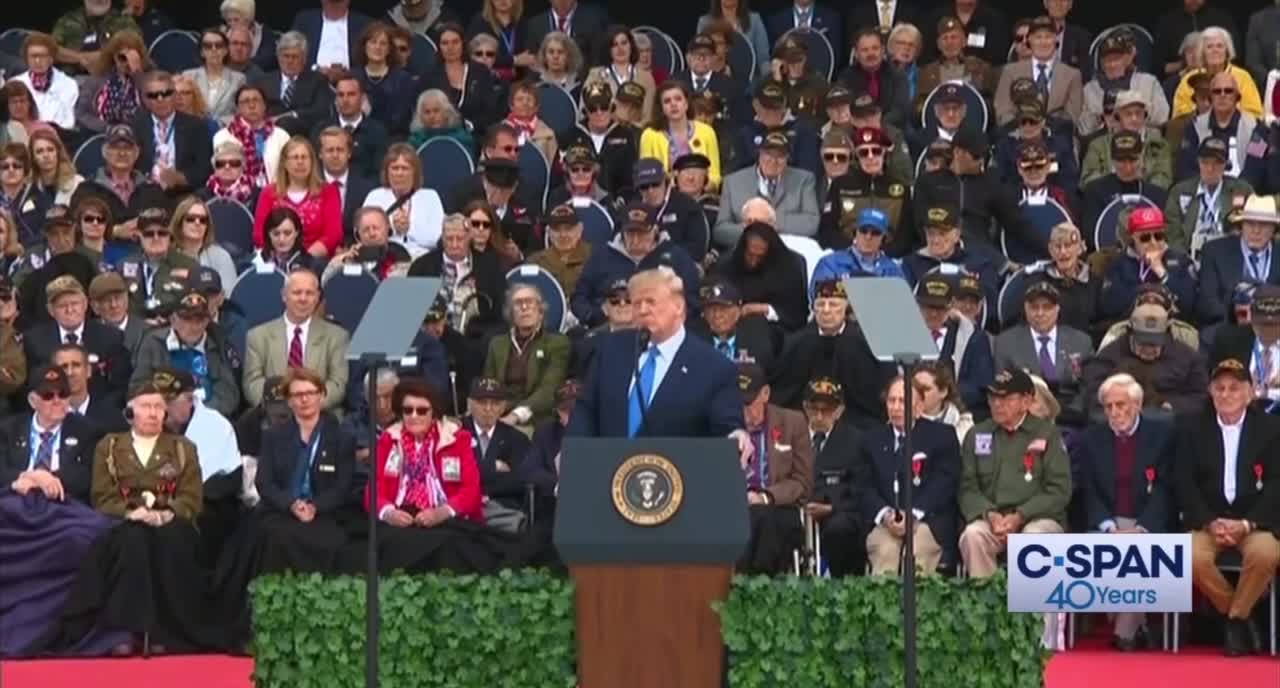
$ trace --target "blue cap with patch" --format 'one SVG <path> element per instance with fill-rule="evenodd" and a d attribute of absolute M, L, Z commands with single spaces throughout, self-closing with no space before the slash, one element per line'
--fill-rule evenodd
<path fill-rule="evenodd" d="M 866 207 L 861 210 L 857 216 L 856 229 L 871 228 L 876 230 L 883 235 L 888 232 L 888 215 L 878 208 L 870 207 Z"/>

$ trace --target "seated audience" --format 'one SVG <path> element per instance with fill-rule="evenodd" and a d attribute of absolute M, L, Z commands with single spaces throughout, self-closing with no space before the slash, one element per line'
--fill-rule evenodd
<path fill-rule="evenodd" d="M 499 531 L 512 534 L 519 532 L 526 518 L 523 508 L 525 493 L 523 461 L 528 453 L 530 442 L 528 436 L 500 418 L 508 406 L 509 398 L 502 382 L 491 377 L 478 377 L 473 379 L 467 397 L 467 415 L 462 418 L 463 429 L 472 437 L 476 460 L 480 467 L 484 523 Z"/>
<path fill-rule="evenodd" d="M 573 205 L 567 203 L 554 207 L 548 214 L 547 227 L 548 247 L 533 254 L 528 259 L 529 264 L 538 266 L 551 273 L 567 295 L 572 295 L 594 249 L 592 244 L 583 240 L 584 226 Z M 482 222 L 490 221 L 483 218 Z"/>
<path fill-rule="evenodd" d="M 225 355 L 208 334 L 211 322 L 209 302 L 203 294 L 193 290 L 185 293 L 173 308 L 168 317 L 168 327 L 153 329 L 144 336 L 137 352 L 131 383 L 138 385 L 155 378 L 156 371 L 177 370 L 192 378 L 192 395 L 200 400 L 203 406 L 226 417 L 234 416 L 239 408 L 241 399 L 238 376 Z"/>
<path fill-rule="evenodd" d="M 47 365 L 56 347 L 63 344 L 77 344 L 87 351 L 91 372 L 91 389 L 94 395 L 104 396 L 117 404 L 122 404 L 129 383 L 131 367 L 129 353 L 124 349 L 122 333 L 114 327 L 88 318 L 88 302 L 83 285 L 70 275 L 64 275 L 49 282 L 46 288 L 47 306 L 52 320 L 37 325 L 24 333 L 23 342 L 27 364 L 33 369 Z"/>
<path fill-rule="evenodd" d="M 242 390 L 245 399 L 251 406 L 261 403 L 265 381 L 271 377 L 285 374 L 288 370 L 304 368 L 317 374 L 325 392 L 322 402 L 325 409 L 334 409 L 344 400 L 349 369 L 346 357 L 349 341 L 348 332 L 318 316 L 320 297 L 319 280 L 315 273 L 305 270 L 296 270 L 288 274 L 281 296 L 286 310 L 280 318 L 255 327 L 248 332 L 244 362 Z"/>
<path fill-rule="evenodd" d="M 383 185 L 371 191 L 364 200 L 364 205 L 382 208 L 390 216 L 392 233 L 389 239 L 405 248 L 414 259 L 437 246 L 444 215 L 442 204 L 435 191 L 423 187 L 424 182 L 422 162 L 414 149 L 407 144 L 399 143 L 390 146 L 382 163 L 380 179 Z"/>
<path fill-rule="evenodd" d="M 729 281 L 712 279 L 701 288 L 700 295 L 703 306 L 702 319 L 686 323 L 690 333 L 707 341 L 720 353 L 733 362 L 748 361 L 756 364 L 768 374 L 776 373 L 775 358 L 781 345 L 781 333 L 770 327 L 766 319 L 758 315 L 744 316 L 744 304 L 739 290 Z"/>
<path fill-rule="evenodd" d="M 534 284 L 512 284 L 506 293 L 504 311 L 510 329 L 505 336 L 496 336 L 490 339 L 484 369 L 485 377 L 499 380 L 504 386 L 510 403 L 502 418 L 503 422 L 528 432 L 552 416 L 555 391 L 567 375 L 569 360 L 569 340 L 565 335 L 546 330 L 545 316 L 547 307 L 539 290 Z"/>
<path fill-rule="evenodd" d="M 222 196 L 232 195 L 252 210 L 257 206 L 248 204 L 250 194 L 246 191 L 235 192 L 235 186 L 229 183 L 243 179 L 242 188 L 260 190 L 273 183 L 278 178 L 284 147 L 290 142 L 290 133 L 268 116 L 266 97 L 262 87 L 245 84 L 234 93 L 235 112 L 224 128 L 220 129 L 213 137 L 215 175 L 208 182 L 210 190 Z M 224 144 L 239 143 L 241 165 L 235 168 L 241 173 L 232 177 L 223 171 L 227 168 L 217 164 Z"/>
<path fill-rule="evenodd" d="M 503 295 L 505 288 L 505 279 L 495 255 L 488 252 L 475 252 L 470 239 L 467 219 L 461 214 L 451 214 L 443 220 L 439 247 L 416 258 L 410 266 L 408 274 L 412 277 L 438 277 L 442 279 L 441 293 L 447 306 L 448 319 L 453 329 L 468 335 L 474 332 L 493 332 L 501 329 Z"/>
<path fill-rule="evenodd" d="M 734 246 L 711 270 L 712 274 L 733 284 L 741 294 L 743 301 L 743 314 L 747 316 L 758 315 L 773 323 L 784 333 L 794 332 L 804 326 L 809 315 L 808 300 L 805 296 L 805 265 L 803 257 L 792 251 L 785 245 L 776 229 L 777 217 L 766 200 L 757 198 L 749 201 L 744 205 L 742 214 L 745 225 L 742 233 Z"/>
<path fill-rule="evenodd" d="M 319 165 L 312 145 L 304 138 L 294 137 L 284 147 L 281 153 L 281 165 L 272 184 L 263 188 L 255 211 L 254 244 L 262 248 L 265 242 L 265 221 L 270 212 L 277 207 L 286 207 L 295 211 L 302 222 L 303 244 L 308 255 L 324 258 L 335 253 L 343 237 L 341 197 L 336 186 L 322 181 L 319 172 Z"/>
<path fill-rule="evenodd" d="M 862 575 L 866 567 L 865 537 L 860 500 L 866 481 L 866 465 L 858 460 L 855 451 L 860 441 L 859 431 L 843 420 L 844 407 L 844 393 L 840 384 L 830 377 L 820 376 L 813 379 L 806 385 L 802 407 L 807 420 L 809 435 L 815 456 L 812 498 L 803 506 L 806 516 L 820 525 L 823 557 L 832 576 Z"/>

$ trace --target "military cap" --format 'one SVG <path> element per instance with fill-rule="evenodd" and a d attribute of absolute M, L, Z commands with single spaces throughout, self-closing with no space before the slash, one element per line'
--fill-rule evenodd
<path fill-rule="evenodd" d="M 851 114 L 858 117 L 870 117 L 882 111 L 879 102 L 868 93 L 863 93 L 853 98 L 851 106 Z"/>
<path fill-rule="evenodd" d="M 814 286 L 815 298 L 834 298 L 847 299 L 847 294 L 843 281 L 838 279 L 827 279 L 817 281 Z"/>
<path fill-rule="evenodd" d="M 945 83 L 936 91 L 936 95 L 933 98 L 935 104 L 965 104 L 966 101 L 960 85 L 953 83 Z"/>
<path fill-rule="evenodd" d="M 788 35 L 779 40 L 774 50 L 774 57 L 778 58 L 790 63 L 802 62 L 807 56 L 807 52 L 805 47 L 797 37 L 793 35 Z"/>
<path fill-rule="evenodd" d="M 617 101 L 628 104 L 638 106 L 642 105 L 646 96 L 646 89 L 641 85 L 633 81 L 626 81 L 619 88 L 615 98 Z"/>
<path fill-rule="evenodd" d="M 566 167 L 582 164 L 594 164 L 598 161 L 596 155 L 592 148 L 584 142 L 581 142 L 570 145 L 564 152 L 564 163 Z"/>
<path fill-rule="evenodd" d="M 999 372 L 995 377 L 992 383 L 987 386 L 987 393 L 992 396 L 1002 397 L 1016 394 L 1031 395 L 1035 394 L 1035 386 L 1029 374 L 1022 369 L 1007 369 Z"/>
<path fill-rule="evenodd" d="M 742 297 L 740 291 L 730 281 L 720 280 L 705 285 L 700 291 L 701 300 L 706 306 L 711 304 L 736 306 L 742 304 Z"/>
<path fill-rule="evenodd" d="M 789 154 L 791 149 L 791 144 L 790 140 L 784 132 L 776 131 L 765 135 L 758 147 L 761 150 L 772 150 L 779 151 L 785 154 Z"/>
<path fill-rule="evenodd" d="M 494 400 L 506 400 L 507 396 L 506 390 L 500 381 L 494 378 L 481 376 L 474 379 L 471 384 L 468 397 L 471 399 L 483 400 L 487 399 Z"/>
<path fill-rule="evenodd" d="M 1024 302 L 1029 302 L 1034 299 L 1047 299 L 1056 304 L 1060 302 L 1060 292 L 1054 285 L 1047 280 L 1043 280 L 1034 281 L 1027 289 L 1024 295 Z"/>
<path fill-rule="evenodd" d="M 174 312 L 181 317 L 189 319 L 209 317 L 210 313 L 208 300 L 206 296 L 198 291 L 190 290 L 183 295 L 176 304 L 174 308 Z"/>
<path fill-rule="evenodd" d="M 583 90 L 583 103 L 587 108 L 600 107 L 607 107 L 613 102 L 613 94 L 611 86 L 607 83 L 602 81 L 594 82 Z"/>
<path fill-rule="evenodd" d="M 638 201 L 634 201 L 625 208 L 622 224 L 622 231 L 644 231 L 652 229 L 654 225 L 653 210 L 642 202 Z"/>
<path fill-rule="evenodd" d="M 107 145 L 112 145 L 122 143 L 134 146 L 139 145 L 131 127 L 125 124 L 117 124 L 108 127 L 105 133 L 105 141 Z"/>
<path fill-rule="evenodd" d="M 955 296 L 958 298 L 968 297 L 981 299 L 983 296 L 983 292 L 978 275 L 972 272 L 965 271 L 956 276 Z"/>
<path fill-rule="evenodd" d="M 194 391 L 196 387 L 195 378 L 187 371 L 171 367 L 161 367 L 153 371 L 150 381 L 155 388 L 169 400 L 185 392 Z"/>
<path fill-rule="evenodd" d="M 744 403 L 751 403 L 756 399 L 762 389 L 768 382 L 763 368 L 756 363 L 739 363 L 738 370 L 738 383 L 739 389 L 743 396 Z"/>
<path fill-rule="evenodd" d="M 786 92 L 784 86 L 778 80 L 768 79 L 763 81 L 756 87 L 754 96 L 761 106 L 767 109 L 779 109 L 785 107 Z"/>
<path fill-rule="evenodd" d="M 1240 361 L 1234 358 L 1226 358 L 1219 362 L 1214 368 L 1211 375 L 1211 380 L 1215 380 L 1221 376 L 1226 376 L 1231 377 L 1246 383 L 1252 383 L 1252 375 L 1247 366 Z"/>
<path fill-rule="evenodd" d="M 84 288 L 78 280 L 70 275 L 62 275 L 50 281 L 45 287 L 46 299 L 48 303 L 52 304 L 60 297 L 69 294 L 75 293 L 84 294 Z"/>
<path fill-rule="evenodd" d="M 953 295 L 952 281 L 944 275 L 937 273 L 928 274 L 919 282 L 915 296 L 917 303 L 926 307 L 945 308 L 950 306 Z"/>
<path fill-rule="evenodd" d="M 1026 141 L 1018 148 L 1018 157 L 1017 161 L 1020 168 L 1027 169 L 1041 167 L 1049 165 L 1052 161 L 1049 153 L 1042 142 L 1038 141 Z"/>
<path fill-rule="evenodd" d="M 1215 159 L 1224 162 L 1228 159 L 1228 152 L 1227 143 L 1220 138 L 1215 136 L 1208 136 L 1200 144 L 1198 150 L 1197 157 L 1201 159 L 1208 158 Z"/>
<path fill-rule="evenodd" d="M 841 384 L 832 378 L 823 376 L 812 379 L 805 387 L 804 398 L 806 402 L 826 401 L 837 405 L 843 403 L 843 390 Z"/>
<path fill-rule="evenodd" d="M 577 224 L 579 220 L 577 212 L 572 205 L 566 203 L 557 206 L 551 210 L 548 216 L 548 224 L 552 226 L 572 226 Z"/>
<path fill-rule="evenodd" d="M 950 230 L 958 228 L 958 218 L 955 210 L 948 207 L 930 207 L 926 213 L 926 219 L 925 223 L 926 229 L 931 228 Z"/>
<path fill-rule="evenodd" d="M 853 100 L 852 94 L 846 86 L 842 83 L 837 82 L 831 86 L 826 95 L 825 101 L 828 106 L 838 104 L 851 104 Z"/>
<path fill-rule="evenodd" d="M 1270 325 L 1280 323 L 1280 287 L 1273 285 L 1259 285 L 1254 292 L 1250 310 L 1252 322 Z"/>
<path fill-rule="evenodd" d="M 1163 343 L 1169 328 L 1169 313 L 1167 309 L 1160 305 L 1152 303 L 1143 303 L 1134 308 L 1130 316 L 1130 333 L 1134 340 L 1139 344 L 1155 345 Z"/>
<path fill-rule="evenodd" d="M 571 406 L 575 403 L 580 391 L 580 385 L 574 378 L 568 378 L 561 383 L 556 390 L 554 399 L 556 407 L 561 408 Z"/>
<path fill-rule="evenodd" d="M 1019 119 L 1027 119 L 1041 121 L 1046 120 L 1046 109 L 1042 100 L 1037 98 L 1033 99 L 1025 99 L 1019 102 L 1016 108 Z"/>
<path fill-rule="evenodd" d="M 65 397 L 70 395 L 69 381 L 65 373 L 59 366 L 50 365 L 33 370 L 28 380 L 31 391 L 39 395 L 51 393 L 57 393 Z"/>
<path fill-rule="evenodd" d="M 714 53 L 716 50 L 716 43 L 708 34 L 698 34 L 691 39 L 687 46 L 687 52 L 691 54 L 699 52 L 705 52 Z"/>
<path fill-rule="evenodd" d="M 1144 145 L 1139 135 L 1133 132 L 1121 131 L 1112 135 L 1111 146 L 1111 156 L 1113 160 L 1129 160 L 1140 159 L 1143 153 Z"/>
<path fill-rule="evenodd" d="M 892 142 L 882 129 L 873 127 L 865 127 L 855 130 L 853 139 L 855 146 L 861 147 L 878 145 L 884 147 L 892 146 Z"/>

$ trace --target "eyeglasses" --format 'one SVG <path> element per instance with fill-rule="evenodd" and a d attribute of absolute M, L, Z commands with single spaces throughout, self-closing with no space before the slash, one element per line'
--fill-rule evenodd
<path fill-rule="evenodd" d="M 879 157 L 884 155 L 884 148 L 874 147 L 866 147 L 864 148 L 859 148 L 857 151 L 859 157 L 864 158 Z"/>
<path fill-rule="evenodd" d="M 473 220 L 475 219 L 469 221 L 471 227 L 477 229 L 492 229 L 492 222 L 486 219 L 482 220 Z"/>
<path fill-rule="evenodd" d="M 825 162 L 846 163 L 850 161 L 851 157 L 848 153 L 823 153 L 823 159 Z"/>
<path fill-rule="evenodd" d="M 215 169 L 228 169 L 226 168 L 238 169 L 242 167 L 243 163 L 239 160 L 219 160 L 215 162 Z"/>
<path fill-rule="evenodd" d="M 1032 118 L 1023 118 L 1019 120 L 1020 126 L 1033 126 L 1041 124 L 1043 120 Z"/>
<path fill-rule="evenodd" d="M 220 50 L 226 48 L 226 44 L 221 42 L 202 42 L 201 47 L 205 50 Z"/>
<path fill-rule="evenodd" d="M 314 389 L 299 391 L 289 393 L 289 397 L 295 399 L 308 399 L 316 397 L 320 395 L 320 390 Z"/>
<path fill-rule="evenodd" d="M 168 230 L 149 230 L 141 232 L 141 235 L 145 238 L 150 239 L 165 238 L 169 238 L 170 234 Z"/>
<path fill-rule="evenodd" d="M 472 53 L 474 58 L 496 58 L 496 51 L 487 51 L 477 50 Z"/>
<path fill-rule="evenodd" d="M 48 402 L 55 399 L 64 400 L 69 398 L 69 395 L 60 391 L 42 391 L 37 393 L 37 396 L 43 401 Z"/>
<path fill-rule="evenodd" d="M 432 406 L 402 406 L 402 415 L 406 417 L 417 416 L 426 417 L 431 415 L 433 411 Z"/>
<path fill-rule="evenodd" d="M 1165 232 L 1152 232 L 1148 233 L 1142 233 L 1134 235 L 1134 240 L 1138 243 L 1149 243 L 1155 241 L 1164 241 L 1166 237 Z"/>
<path fill-rule="evenodd" d="M 630 305 L 631 301 L 628 297 L 612 297 L 608 299 L 608 304 L 615 307 L 623 305 Z"/>
<path fill-rule="evenodd" d="M 4 163 L 0 163 L 0 170 L 7 171 L 25 171 L 25 165 L 17 162 L 6 162 Z"/>
<path fill-rule="evenodd" d="M 209 222 L 209 217 L 205 215 L 188 214 L 184 217 L 184 221 L 208 226 Z"/>
<path fill-rule="evenodd" d="M 571 174 L 588 174 L 594 171 L 591 166 L 578 165 L 580 166 L 573 166 L 569 170 Z"/>
<path fill-rule="evenodd" d="M 152 100 L 158 100 L 173 97 L 175 94 L 175 89 L 170 88 L 159 91 L 148 92 L 145 94 L 147 99 Z"/>
<path fill-rule="evenodd" d="M 1214 88 L 1210 90 L 1212 95 L 1234 95 L 1237 91 L 1233 88 Z"/>

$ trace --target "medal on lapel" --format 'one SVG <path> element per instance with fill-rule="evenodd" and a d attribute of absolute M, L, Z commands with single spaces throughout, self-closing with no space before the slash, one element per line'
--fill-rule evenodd
<path fill-rule="evenodd" d="M 1254 463 L 1253 470 L 1256 480 L 1255 484 L 1256 490 L 1260 492 L 1263 490 L 1264 483 L 1263 482 L 1264 469 L 1262 463 Z"/>
<path fill-rule="evenodd" d="M 1147 481 L 1146 492 L 1149 496 L 1153 491 L 1153 487 L 1156 476 L 1156 470 L 1152 467 L 1145 468 L 1145 476 Z"/>
<path fill-rule="evenodd" d="M 1025 471 L 1024 476 L 1024 481 L 1030 484 L 1033 480 L 1034 454 L 1029 452 L 1023 455 L 1023 463 Z"/>
<path fill-rule="evenodd" d="M 913 477 L 912 482 L 913 486 L 918 487 L 922 484 L 922 473 L 924 462 L 926 458 L 926 454 L 922 453 L 916 453 L 912 458 L 912 469 Z"/>

